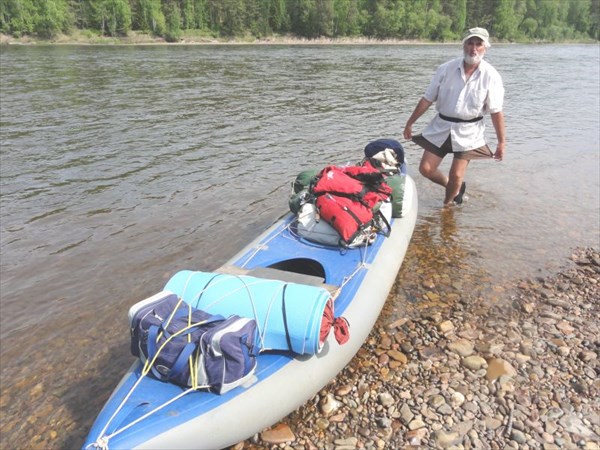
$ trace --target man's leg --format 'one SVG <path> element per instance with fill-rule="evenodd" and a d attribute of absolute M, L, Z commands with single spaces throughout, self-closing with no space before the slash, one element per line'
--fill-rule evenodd
<path fill-rule="evenodd" d="M 446 185 L 446 194 L 444 204 L 446 206 L 450 205 L 459 192 L 464 179 L 469 162 L 469 159 L 460 159 L 454 158 L 451 166 L 449 174 L 448 181 Z"/>
<path fill-rule="evenodd" d="M 440 185 L 446 187 L 448 183 L 448 177 L 439 170 L 439 166 L 443 158 L 429 151 L 425 150 L 422 157 L 419 168 L 419 172 L 424 176 L 435 183 Z"/>

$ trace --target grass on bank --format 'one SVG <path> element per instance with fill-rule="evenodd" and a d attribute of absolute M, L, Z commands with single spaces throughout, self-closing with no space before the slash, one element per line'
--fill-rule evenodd
<path fill-rule="evenodd" d="M 251 35 L 232 38 L 224 38 L 215 36 L 199 30 L 190 30 L 182 31 L 180 38 L 175 42 L 169 42 L 162 37 L 157 37 L 146 33 L 131 31 L 126 36 L 112 37 L 103 35 L 98 31 L 86 29 L 87 30 L 76 30 L 68 35 L 61 35 L 48 39 L 27 35 L 18 38 L 10 35 L 0 34 L 0 44 L 4 45 L 19 44 L 24 45 L 47 44 L 98 45 L 150 45 L 167 44 L 171 45 L 194 44 L 330 44 L 443 44 L 443 42 L 389 39 L 385 40 L 361 37 L 329 38 L 325 37 L 313 39 L 301 38 L 290 35 L 273 35 L 259 39 Z M 569 43 L 598 44 L 597 40 L 584 40 L 565 41 L 559 43 Z M 530 40 L 518 43 L 530 44 L 557 43 L 559 42 L 547 42 Z M 494 41 L 498 43 L 510 43 L 508 42 Z M 456 44 L 456 42 L 445 42 L 451 44 Z"/>

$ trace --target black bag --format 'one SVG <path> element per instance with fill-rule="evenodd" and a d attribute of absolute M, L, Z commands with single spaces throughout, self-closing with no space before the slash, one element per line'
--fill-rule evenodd
<path fill-rule="evenodd" d="M 226 319 L 219 315 L 213 315 L 192 307 L 172 293 L 164 292 L 132 306 L 130 311 L 131 339 L 131 350 L 132 354 L 151 366 L 150 371 L 156 378 L 183 386 L 191 386 L 197 388 L 209 388 L 215 392 L 222 393 L 242 383 L 253 374 L 256 364 L 254 351 L 256 335 L 256 324 L 254 320 L 232 316 Z"/>

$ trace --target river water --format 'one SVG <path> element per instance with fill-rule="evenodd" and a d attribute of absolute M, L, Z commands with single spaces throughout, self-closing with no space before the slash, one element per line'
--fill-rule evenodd
<path fill-rule="evenodd" d="M 81 445 L 95 415 L 130 362 L 126 316 L 129 305 L 160 290 L 169 277 L 180 269 L 210 270 L 222 263 L 286 211 L 291 180 L 303 169 L 359 161 L 364 144 L 377 137 L 401 137 L 403 125 L 425 88 L 435 67 L 460 53 L 456 45 L 205 46 L 3 46 L 0 50 L 0 211 L 1 215 L 0 340 L 1 386 L 0 446 L 4 448 L 75 448 Z M 564 265 L 574 246 L 600 245 L 599 153 L 600 106 L 599 47 L 595 45 L 495 45 L 486 58 L 502 73 L 506 88 L 507 153 L 504 162 L 472 162 L 467 175 L 469 200 L 461 207 L 442 212 L 443 191 L 416 173 L 421 150 L 411 143 L 404 144 L 419 191 L 420 209 L 414 236 L 398 281 L 405 296 L 414 299 L 420 286 L 402 282 L 409 274 L 430 272 L 442 266 L 469 291 L 483 281 L 492 288 L 548 273 Z M 431 110 L 414 126 L 417 133 L 433 115 Z M 489 136 L 494 143 L 493 127 L 487 118 Z M 393 306 L 402 315 L 402 302 Z"/>

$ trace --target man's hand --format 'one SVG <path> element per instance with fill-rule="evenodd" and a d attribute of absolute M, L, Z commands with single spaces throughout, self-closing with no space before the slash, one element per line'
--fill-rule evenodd
<path fill-rule="evenodd" d="M 418 118 L 422 116 L 432 104 L 432 102 L 430 102 L 423 97 L 419 101 L 417 105 L 409 118 L 406 123 L 403 134 L 404 138 L 408 140 L 412 140 L 412 125 L 416 122 Z"/>
<path fill-rule="evenodd" d="M 500 161 L 503 159 L 505 152 L 505 131 L 504 116 L 502 111 L 493 113 L 491 115 L 492 122 L 496 132 L 497 142 L 498 142 L 496 151 L 493 156 L 495 160 Z"/>
<path fill-rule="evenodd" d="M 498 161 L 502 161 L 504 156 L 505 150 L 505 143 L 502 142 L 497 144 L 496 152 L 494 153 L 493 158 Z"/>

